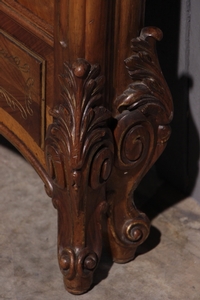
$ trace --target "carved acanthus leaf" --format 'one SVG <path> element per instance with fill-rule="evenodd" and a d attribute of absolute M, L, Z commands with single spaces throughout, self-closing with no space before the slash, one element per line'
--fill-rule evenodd
<path fill-rule="evenodd" d="M 69 179 L 71 173 L 76 174 L 81 171 L 82 168 L 89 167 L 94 156 L 98 149 L 107 148 L 112 152 L 112 141 L 111 132 L 108 128 L 107 123 L 108 119 L 111 118 L 111 114 L 106 108 L 102 106 L 102 97 L 104 82 L 104 77 L 99 75 L 100 73 L 100 69 L 99 65 L 91 65 L 83 59 L 79 59 L 73 64 L 64 63 L 64 72 L 59 78 L 61 86 L 61 92 L 62 100 L 61 104 L 50 112 L 54 119 L 53 123 L 50 127 L 51 134 L 47 135 L 54 143 L 54 148 L 56 148 L 56 161 L 60 160 L 65 175 L 65 179 L 61 181 L 66 183 Z M 55 170 L 55 161 L 52 163 Z M 76 180 L 75 174 L 72 181 Z M 103 160 L 102 163 L 106 159 L 107 155 Z M 53 173 L 57 174 L 56 169 Z M 109 154 L 109 159 L 112 157 Z M 75 186 L 79 185 L 75 183 Z M 50 145 L 51 143 L 46 142 Z"/>
<path fill-rule="evenodd" d="M 157 56 L 155 45 L 156 40 L 161 40 L 162 36 L 162 32 L 157 28 L 149 27 L 143 29 L 139 37 L 132 40 L 133 55 L 125 60 L 125 65 L 130 76 L 133 81 L 125 92 L 117 98 L 115 103 L 118 110 L 120 112 L 127 110 L 131 111 L 139 108 L 146 116 L 150 107 L 151 109 L 151 115 L 154 110 L 156 116 L 157 122 L 161 124 L 168 124 L 172 119 L 172 98 L 168 87 L 163 76 Z"/>
<path fill-rule="evenodd" d="M 133 194 L 142 178 L 158 158 L 164 149 L 167 141 L 170 135 L 170 129 L 169 124 L 172 118 L 173 107 L 171 95 L 160 68 L 155 48 L 155 41 L 161 39 L 162 35 L 161 31 L 156 28 L 144 28 L 139 37 L 132 40 L 133 55 L 124 61 L 130 77 L 133 81 L 123 93 L 116 99 L 115 104 L 118 111 L 116 117 L 117 121 L 117 125 L 114 130 L 114 137 L 117 150 L 115 154 L 115 163 L 111 177 L 108 186 L 112 192 L 108 195 L 110 207 L 108 226 L 111 249 L 114 259 L 119 262 L 126 262 L 133 258 L 137 246 L 146 239 L 149 233 L 149 222 L 147 217 L 142 213 L 137 210 L 133 202 Z"/>
<path fill-rule="evenodd" d="M 111 113 L 102 105 L 103 101 L 103 92 L 104 78 L 100 75 L 100 67 L 97 65 L 91 65 L 83 59 L 79 59 L 73 64 L 65 63 L 63 74 L 59 76 L 61 92 L 61 103 L 50 112 L 53 117 L 53 123 L 49 126 L 45 143 L 46 149 L 46 158 L 48 169 L 52 179 L 53 192 L 52 195 L 54 205 L 58 210 L 58 218 L 59 228 L 58 255 L 59 262 L 64 278 L 66 286 L 71 286 L 71 280 L 84 282 L 90 285 L 93 273 L 98 264 L 101 251 L 101 217 L 107 207 L 105 192 L 105 182 L 109 179 L 113 164 L 113 140 L 112 133 L 108 126 L 108 121 L 111 117 Z"/>

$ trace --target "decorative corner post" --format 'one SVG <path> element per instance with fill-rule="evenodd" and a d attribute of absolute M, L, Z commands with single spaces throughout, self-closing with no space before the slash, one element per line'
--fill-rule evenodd
<path fill-rule="evenodd" d="M 111 173 L 113 162 L 114 150 L 112 133 L 108 126 L 108 122 L 112 116 L 105 106 L 105 76 L 106 62 L 105 58 L 107 46 L 106 42 L 110 1 L 100 0 L 90 1 L 60 0 L 55 2 L 54 45 L 54 59 L 55 63 L 54 80 L 55 101 L 52 105 L 50 112 L 54 122 L 49 125 L 46 136 L 45 147 L 46 162 L 48 171 L 52 180 L 53 191 L 52 195 L 53 203 L 58 212 L 58 259 L 60 268 L 63 275 L 65 287 L 71 294 L 81 294 L 87 291 L 92 283 L 93 274 L 99 263 L 102 245 L 101 216 L 106 213 L 107 207 L 105 184 Z"/>
<path fill-rule="evenodd" d="M 58 257 L 60 268 L 63 274 L 66 287 L 69 291 L 75 294 L 83 293 L 88 290 L 92 282 L 92 275 L 97 266 L 100 259 L 102 245 L 101 236 L 101 216 L 103 212 L 105 213 L 107 207 L 105 191 L 105 184 L 111 172 L 113 161 L 113 149 L 112 134 L 110 130 L 107 126 L 107 122 L 111 116 L 110 112 L 101 105 L 102 101 L 102 90 L 104 83 L 104 78 L 99 76 L 100 70 L 99 65 L 91 65 L 83 59 L 79 59 L 73 64 L 64 64 L 64 72 L 60 77 L 60 81 L 62 93 L 62 100 L 60 104 L 50 112 L 53 117 L 53 124 L 49 126 L 47 133 L 45 146 L 46 160 L 49 172 L 53 181 L 53 203 L 58 212 Z"/>
<path fill-rule="evenodd" d="M 142 30 L 140 36 L 132 40 L 132 45 L 133 55 L 124 61 L 129 75 L 133 82 L 127 88 L 115 101 L 116 108 L 118 112 L 115 117 L 118 122 L 114 130 L 114 138 L 116 147 L 115 152 L 115 164 L 110 178 L 108 184 L 108 195 L 109 207 L 108 228 L 111 250 L 115 262 L 124 263 L 134 258 L 137 247 L 148 237 L 150 224 L 148 219 L 145 214 L 136 209 L 133 199 L 133 194 L 139 183 L 144 176 L 161 154 L 165 147 L 170 135 L 170 129 L 169 124 L 172 119 L 173 111 L 171 94 L 165 81 L 160 68 L 155 48 L 155 41 L 162 39 L 162 33 L 158 28 L 149 27 Z"/>

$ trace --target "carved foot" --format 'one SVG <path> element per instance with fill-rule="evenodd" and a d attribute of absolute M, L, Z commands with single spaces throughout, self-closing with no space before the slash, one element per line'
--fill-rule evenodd
<path fill-rule="evenodd" d="M 58 259 L 60 267 L 64 277 L 64 282 L 67 290 L 74 294 L 80 294 L 85 292 L 90 288 L 94 271 L 97 267 L 100 258 L 102 245 L 101 236 L 101 216 L 107 209 L 105 190 L 105 183 L 110 174 L 113 163 L 113 147 L 112 134 L 107 125 L 107 121 L 111 116 L 110 112 L 101 105 L 102 101 L 102 90 L 104 81 L 103 77 L 99 76 L 100 70 L 99 65 L 91 65 L 83 59 L 79 59 L 73 65 L 65 64 L 64 69 L 64 74 L 60 75 L 60 80 L 62 92 L 62 101 L 59 106 L 51 111 L 54 120 L 53 124 L 49 126 L 45 144 L 46 160 L 49 172 L 52 179 L 53 191 L 52 196 L 54 205 L 58 212 Z"/>
<path fill-rule="evenodd" d="M 170 93 L 161 71 L 155 50 L 155 41 L 161 39 L 162 33 L 158 28 L 144 28 L 141 33 L 140 37 L 132 40 L 133 55 L 124 61 L 128 72 L 133 82 L 115 101 L 116 109 L 118 112 L 115 117 L 117 121 L 117 125 L 114 130 L 115 150 L 115 164 L 110 178 L 107 185 L 108 191 L 109 208 L 108 227 L 110 245 L 114 260 L 121 263 L 126 262 L 134 258 L 136 249 L 147 237 L 149 233 L 149 222 L 147 217 L 142 213 L 137 210 L 133 202 L 133 194 L 142 178 L 158 158 L 164 149 L 167 141 L 170 135 L 170 129 L 169 124 L 172 118 L 172 101 Z"/>
<path fill-rule="evenodd" d="M 111 252 L 113 257 L 113 260 L 118 263 L 125 263 L 133 259 L 134 259 L 137 248 L 140 245 L 145 241 L 149 234 L 150 227 L 150 223 L 148 219 L 144 213 L 139 212 L 132 201 L 132 196 L 127 200 L 126 195 L 116 195 L 117 199 L 114 200 L 115 195 L 113 193 L 113 197 L 110 198 L 111 203 L 110 208 L 108 222 L 108 232 Z"/>

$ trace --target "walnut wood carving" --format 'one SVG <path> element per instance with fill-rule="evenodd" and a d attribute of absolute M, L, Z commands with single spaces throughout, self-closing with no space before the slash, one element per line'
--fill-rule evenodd
<path fill-rule="evenodd" d="M 149 233 L 150 223 L 146 215 L 138 210 L 134 203 L 134 192 L 142 178 L 155 162 L 164 149 L 171 133 L 169 124 L 172 119 L 173 106 L 170 93 L 161 71 L 156 52 L 156 41 L 162 38 L 162 32 L 156 28 L 143 28 L 145 0 L 59 0 L 55 1 L 1 0 L 0 6 L 0 133 L 15 145 L 36 170 L 44 182 L 47 193 L 52 199 L 58 214 L 58 260 L 66 289 L 73 294 L 85 293 L 91 286 L 94 272 L 98 267 L 101 255 L 102 243 L 102 215 L 107 221 L 107 230 L 113 260 L 119 263 L 124 263 L 134 258 L 136 249 L 147 237 Z"/>
<path fill-rule="evenodd" d="M 113 162 L 113 144 L 111 132 L 107 125 L 107 121 L 111 118 L 110 112 L 101 105 L 102 101 L 102 90 L 104 83 L 104 78 L 99 76 L 100 68 L 98 65 L 91 65 L 83 59 L 79 59 L 72 65 L 64 64 L 64 72 L 60 77 L 60 82 L 62 90 L 62 101 L 59 106 L 51 111 L 54 122 L 48 129 L 46 141 L 46 159 L 49 172 L 53 180 L 53 202 L 58 211 L 58 254 L 59 264 L 64 277 L 64 281 L 68 290 L 77 294 L 88 290 L 92 282 L 92 275 L 98 264 L 101 253 L 101 215 L 106 209 L 105 183 L 110 175 Z"/>
<path fill-rule="evenodd" d="M 132 40 L 133 55 L 125 60 L 125 65 L 132 82 L 122 94 L 115 99 L 114 104 L 118 113 L 112 116 L 108 109 L 102 106 L 103 98 L 104 77 L 100 75 L 100 66 L 92 65 L 84 59 L 78 59 L 72 64 L 64 63 L 64 71 L 59 78 L 62 93 L 59 105 L 50 112 L 54 120 L 53 124 L 49 126 L 46 139 L 46 160 L 49 172 L 53 181 L 53 203 L 58 212 L 58 258 L 60 267 L 64 277 L 65 286 L 71 293 L 78 294 L 88 290 L 92 282 L 92 275 L 98 264 L 101 253 L 101 219 L 102 213 L 108 212 L 108 231 L 111 250 L 115 262 L 124 263 L 134 258 L 136 248 L 148 237 L 150 224 L 148 219 L 144 213 L 138 211 L 133 202 L 133 193 L 142 178 L 162 152 L 170 135 L 169 123 L 172 118 L 172 105 L 171 96 L 160 69 L 155 50 L 155 41 L 161 39 L 162 35 L 161 30 L 154 28 L 144 28 L 139 37 Z"/>
<path fill-rule="evenodd" d="M 162 39 L 162 33 L 159 29 L 153 28 L 144 28 L 141 32 L 140 37 L 133 39 L 132 44 L 133 55 L 125 60 L 125 65 L 133 83 L 129 85 L 122 95 L 118 96 L 114 103 L 118 112 L 115 117 L 117 121 L 117 125 L 114 130 L 115 150 L 115 162 L 110 179 L 108 183 L 108 198 L 110 210 L 109 209 L 108 227 L 111 250 L 115 261 L 121 263 L 126 262 L 134 258 L 136 249 L 147 237 L 149 233 L 149 221 L 145 214 L 138 211 L 133 202 L 133 193 L 142 178 L 157 159 L 164 149 L 167 141 L 170 135 L 170 129 L 169 124 L 172 118 L 172 101 L 171 96 L 161 71 L 155 50 L 155 41 Z"/>

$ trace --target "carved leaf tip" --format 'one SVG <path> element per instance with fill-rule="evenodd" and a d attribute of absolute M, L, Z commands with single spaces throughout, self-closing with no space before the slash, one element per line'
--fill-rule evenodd
<path fill-rule="evenodd" d="M 125 110 L 132 110 L 141 107 L 141 112 L 145 106 L 145 111 L 148 111 L 147 107 L 149 106 L 156 105 L 159 112 L 161 107 L 163 111 L 163 119 L 164 123 L 169 123 L 172 118 L 173 107 L 171 94 L 162 73 L 157 56 L 155 45 L 156 41 L 161 40 L 163 35 L 161 29 L 154 27 L 147 27 L 142 29 L 140 36 L 132 40 L 132 45 L 133 55 L 126 59 L 124 63 L 130 77 L 133 81 L 128 87 L 115 101 L 117 110 L 121 113 Z"/>
<path fill-rule="evenodd" d="M 162 32 L 159 28 L 151 26 L 152 27 L 144 27 L 141 31 L 140 38 L 145 40 L 150 37 L 153 37 L 155 40 L 160 41 L 161 41 L 163 37 L 163 33 Z"/>

